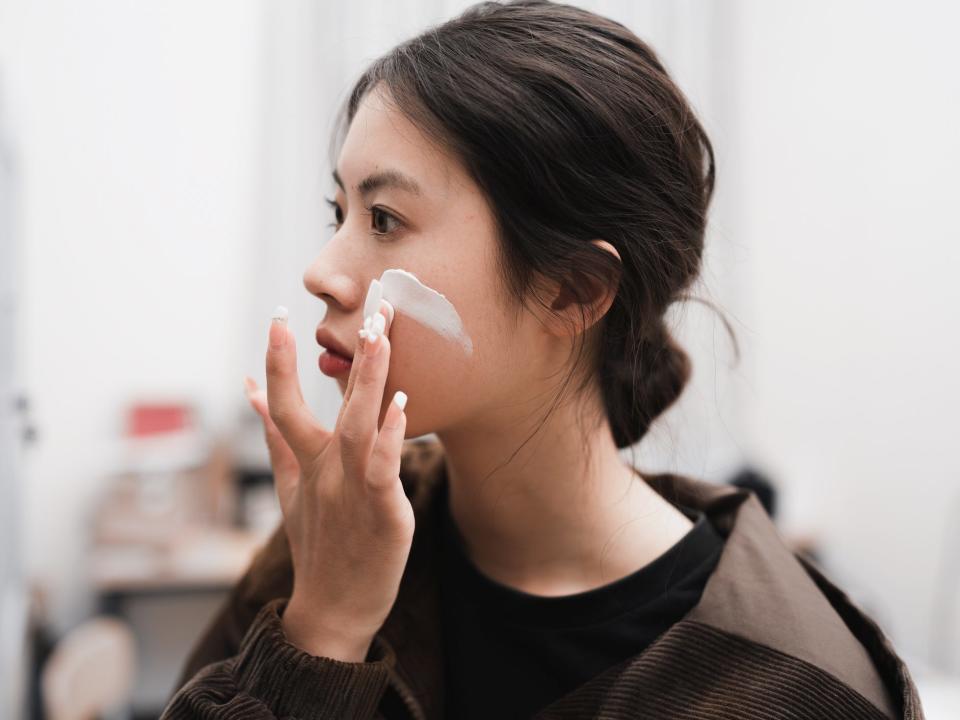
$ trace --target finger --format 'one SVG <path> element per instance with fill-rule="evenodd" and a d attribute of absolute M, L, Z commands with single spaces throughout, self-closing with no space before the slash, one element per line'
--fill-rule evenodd
<path fill-rule="evenodd" d="M 399 485 L 402 493 L 402 486 L 399 479 L 399 473 L 401 465 L 401 454 L 406 428 L 406 414 L 404 410 L 407 400 L 406 392 L 396 391 L 385 415 L 383 424 L 374 445 L 366 475 L 368 486 L 377 490 L 389 491 Z"/>
<path fill-rule="evenodd" d="M 286 308 L 278 306 L 269 331 L 269 343 L 266 355 L 266 375 L 268 411 L 277 428 L 296 457 L 301 467 L 305 466 L 321 452 L 329 439 L 330 434 L 313 415 L 304 402 L 299 382 L 295 339 L 287 326 Z"/>
<path fill-rule="evenodd" d="M 374 277 L 369 285 L 363 308 L 364 323 L 358 333 L 362 340 L 372 328 L 371 324 L 377 311 L 384 315 L 385 325 L 380 329 L 387 333 L 394 317 L 394 309 L 392 305 L 382 298 L 382 284 Z M 354 374 L 351 373 L 343 400 L 346 403 L 352 391 Z"/>
<path fill-rule="evenodd" d="M 245 377 L 244 381 L 248 400 L 263 422 L 265 436 L 274 477 L 275 485 L 282 509 L 286 512 L 287 504 L 293 493 L 299 480 L 300 467 L 294 454 L 285 441 L 269 414 L 267 397 L 265 390 L 259 388 L 251 378 Z"/>
<path fill-rule="evenodd" d="M 358 366 L 350 398 L 344 403 L 337 431 L 340 439 L 341 453 L 345 471 L 349 474 L 362 477 L 377 435 L 379 418 L 383 400 L 383 394 L 389 367 L 391 347 L 388 337 L 380 332 L 384 318 L 384 314 L 378 313 L 373 316 L 381 318 L 381 324 L 371 323 L 372 335 L 361 339 Z"/>
<path fill-rule="evenodd" d="M 352 394 L 356 379 L 358 362 L 354 362 L 352 366 L 340 411 L 338 415 L 337 424 L 339 424 L 340 420 Z M 384 334 L 389 335 L 392 325 L 392 320 L 394 316 L 394 308 L 387 300 L 381 300 L 379 310 L 381 314 L 385 316 L 384 327 Z M 359 360 L 361 356 L 360 349 L 365 339 L 361 336 L 358 346 L 358 351 L 354 360 Z"/>

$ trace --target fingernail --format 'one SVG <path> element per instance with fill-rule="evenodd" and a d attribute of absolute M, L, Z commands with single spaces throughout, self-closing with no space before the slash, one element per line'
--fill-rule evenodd
<path fill-rule="evenodd" d="M 389 335 L 389 331 L 392 326 L 392 322 L 394 318 L 395 313 L 393 305 L 387 300 L 382 300 L 387 310 L 386 322 L 385 329 L 385 334 Z"/>
<path fill-rule="evenodd" d="M 374 278 L 369 285 L 364 304 L 364 319 L 373 315 L 380 309 L 382 294 L 382 286 L 378 279 Z"/>
<path fill-rule="evenodd" d="M 364 303 L 364 308 L 363 312 L 364 316 L 363 325 L 359 334 L 368 341 L 363 344 L 365 349 L 372 350 L 375 345 L 379 335 L 383 328 L 377 323 L 376 317 L 379 313 L 382 295 L 382 284 L 375 278 L 371 280 Z"/>
<path fill-rule="evenodd" d="M 407 394 L 399 390 L 394 393 L 393 402 L 397 404 L 402 411 L 405 407 L 408 398 Z"/>
<path fill-rule="evenodd" d="M 256 383 L 248 376 L 244 376 L 244 385 L 245 393 L 248 398 L 250 394 L 256 390 Z"/>
<path fill-rule="evenodd" d="M 282 347 L 286 344 L 286 328 L 288 317 L 288 311 L 286 307 L 279 305 L 275 308 L 273 315 L 269 335 L 270 349 L 278 349 Z"/>

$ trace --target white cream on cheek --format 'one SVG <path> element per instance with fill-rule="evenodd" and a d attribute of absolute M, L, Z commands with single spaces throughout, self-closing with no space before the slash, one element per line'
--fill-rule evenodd
<path fill-rule="evenodd" d="M 442 335 L 461 344 L 468 355 L 473 353 L 473 344 L 463 327 L 460 317 L 453 306 L 444 295 L 422 284 L 413 274 L 398 268 L 384 270 L 380 278 L 382 289 L 382 297 L 391 303 L 397 311 L 401 312 Z"/>

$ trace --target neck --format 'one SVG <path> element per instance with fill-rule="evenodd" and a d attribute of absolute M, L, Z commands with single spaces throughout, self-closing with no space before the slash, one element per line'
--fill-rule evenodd
<path fill-rule="evenodd" d="M 558 406 L 534 438 L 524 443 L 533 428 L 518 429 L 518 423 L 499 420 L 437 434 L 444 448 L 451 515 L 465 542 L 471 561 L 487 576 L 503 584 L 533 594 L 547 596 L 574 594 L 607 584 L 636 571 L 663 553 L 690 529 L 692 522 L 646 483 L 637 470 L 621 460 L 607 422 L 585 434 L 586 422 L 579 423 L 566 406 Z"/>

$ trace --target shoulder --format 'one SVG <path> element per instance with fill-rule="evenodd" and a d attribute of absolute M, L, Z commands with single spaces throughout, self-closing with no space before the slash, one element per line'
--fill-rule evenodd
<path fill-rule="evenodd" d="M 843 699 L 841 706 L 849 705 L 847 717 L 903 718 L 899 708 L 909 703 L 910 688 L 901 682 L 907 670 L 878 626 L 817 568 L 790 550 L 755 496 L 748 491 L 737 491 L 734 496 L 726 495 L 719 511 L 721 523 L 728 528 L 724 549 L 715 570 L 706 585 L 700 602 L 685 618 L 690 624 L 682 631 L 697 638 L 698 648 L 723 648 L 724 654 L 749 668 L 759 687 L 788 703 L 792 692 L 808 692 L 819 688 Z M 866 709 L 854 710 L 865 702 Z"/>
<path fill-rule="evenodd" d="M 904 717 L 920 719 L 922 715 L 901 715 L 896 708 L 882 709 L 855 689 L 822 667 L 733 633 L 703 623 L 684 619 L 673 625 L 645 652 L 631 659 L 610 679 L 611 687 L 602 689 L 607 701 L 603 708 L 612 717 L 638 716 L 653 719 L 676 717 L 669 708 L 683 708 L 682 717 L 733 717 L 751 719 L 790 718 L 794 720 L 887 720 Z"/>

